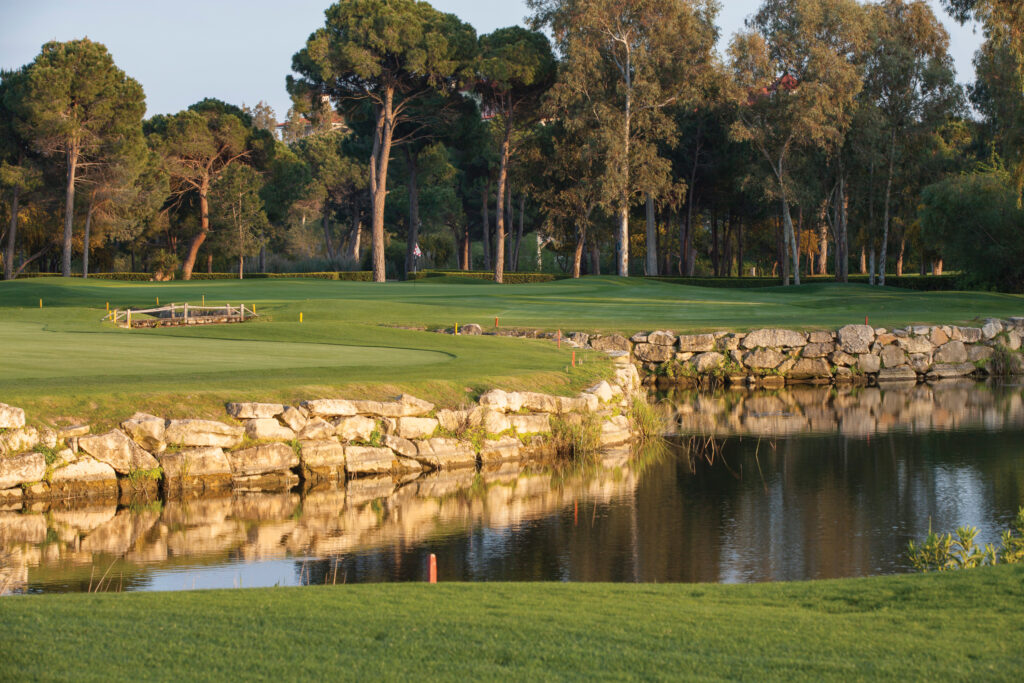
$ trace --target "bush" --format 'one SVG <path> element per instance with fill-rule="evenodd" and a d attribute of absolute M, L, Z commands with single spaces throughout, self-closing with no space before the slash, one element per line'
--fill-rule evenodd
<path fill-rule="evenodd" d="M 955 538 L 952 534 L 937 534 L 930 529 L 920 546 L 913 541 L 908 542 L 907 556 L 914 568 L 924 572 L 953 570 L 1000 564 L 1012 564 L 1024 562 L 1024 507 L 1021 507 L 1010 529 L 1004 531 L 1001 537 L 1001 547 L 997 548 L 991 544 L 987 544 L 983 547 L 975 544 L 975 539 L 979 531 L 973 527 L 961 527 L 957 529 Z"/>
<path fill-rule="evenodd" d="M 588 414 L 551 418 L 551 445 L 556 459 L 562 464 L 583 464 L 594 461 L 601 447 L 601 425 L 596 416 Z"/>
<path fill-rule="evenodd" d="M 777 287 L 782 285 L 781 278 L 759 277 L 660 277 L 647 277 L 643 279 L 693 286 L 723 288 L 744 288 Z M 949 291 L 963 288 L 962 279 L 959 274 L 929 275 L 908 275 L 898 276 L 886 274 L 886 286 L 925 291 Z M 802 284 L 835 282 L 834 276 L 802 276 Z M 849 282 L 866 284 L 869 280 L 867 275 L 854 274 L 849 276 Z"/>
<path fill-rule="evenodd" d="M 454 279 L 494 281 L 494 273 L 490 271 L 478 271 L 444 270 L 431 269 L 409 274 L 409 279 L 424 279 L 442 277 Z M 547 282 L 566 279 L 570 279 L 571 275 L 564 274 L 544 273 L 512 272 L 504 272 L 504 284 L 517 284 Z"/>

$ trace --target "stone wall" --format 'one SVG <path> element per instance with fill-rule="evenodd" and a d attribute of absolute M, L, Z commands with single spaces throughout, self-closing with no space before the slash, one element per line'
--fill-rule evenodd
<path fill-rule="evenodd" d="M 643 392 L 637 370 L 631 363 L 620 363 L 611 381 L 603 381 L 572 398 L 529 392 L 507 392 L 496 389 L 483 393 L 477 404 L 461 410 L 435 409 L 435 405 L 406 394 L 390 402 L 329 398 L 311 399 L 296 406 L 268 403 L 229 403 L 226 407 L 232 421 L 169 419 L 138 412 L 122 422 L 119 428 L 95 435 L 87 424 L 57 431 L 26 426 L 24 410 L 0 404 L 0 506 L 14 506 L 35 500 L 124 497 L 161 490 L 168 496 L 220 490 L 251 491 L 287 491 L 302 481 L 338 480 L 384 474 L 395 478 L 416 477 L 425 472 L 477 468 L 484 465 L 548 456 L 553 417 L 569 421 L 587 413 L 600 419 L 602 447 L 621 445 L 634 437 L 626 413 L 634 397 Z"/>

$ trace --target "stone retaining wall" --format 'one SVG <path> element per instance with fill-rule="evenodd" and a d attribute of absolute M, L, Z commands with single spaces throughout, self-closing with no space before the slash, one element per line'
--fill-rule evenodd
<path fill-rule="evenodd" d="M 587 413 L 600 419 L 602 446 L 617 446 L 632 440 L 633 430 L 625 414 L 635 396 L 643 392 L 637 368 L 627 363 L 618 365 L 612 381 L 604 381 L 571 398 L 528 392 L 487 391 L 476 405 L 460 410 L 435 410 L 434 404 L 406 395 L 389 402 L 327 398 L 308 400 L 297 406 L 266 403 L 230 403 L 226 407 L 232 421 L 168 419 L 138 412 L 121 423 L 120 428 L 94 435 L 88 425 L 59 430 L 39 430 L 25 424 L 25 411 L 0 403 L 0 507 L 35 500 L 131 496 L 139 493 L 176 495 L 223 489 L 247 491 L 289 490 L 301 481 L 340 480 L 371 475 L 414 476 L 433 470 L 451 470 L 544 456 L 550 454 L 551 419 L 573 420 Z"/>

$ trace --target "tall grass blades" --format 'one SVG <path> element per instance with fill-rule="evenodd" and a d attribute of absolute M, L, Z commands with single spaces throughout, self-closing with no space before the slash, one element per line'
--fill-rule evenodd
<path fill-rule="evenodd" d="M 635 432 L 644 440 L 663 437 L 668 431 L 668 419 L 664 411 L 659 405 L 650 403 L 638 397 L 633 402 L 629 410 L 628 416 Z"/>

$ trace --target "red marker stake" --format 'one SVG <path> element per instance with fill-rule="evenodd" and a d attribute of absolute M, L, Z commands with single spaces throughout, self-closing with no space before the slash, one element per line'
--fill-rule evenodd
<path fill-rule="evenodd" d="M 429 558 L 429 583 L 433 584 L 437 584 L 437 566 L 436 555 L 432 553 Z"/>
<path fill-rule="evenodd" d="M 867 325 L 869 324 L 868 320 L 868 316 L 866 314 L 865 319 L 865 325 Z"/>
<path fill-rule="evenodd" d="M 574 350 L 572 353 L 572 367 L 576 367 L 576 355 Z"/>
<path fill-rule="evenodd" d="M 499 326 L 499 318 L 496 316 L 494 320 L 494 327 L 497 329 Z"/>

